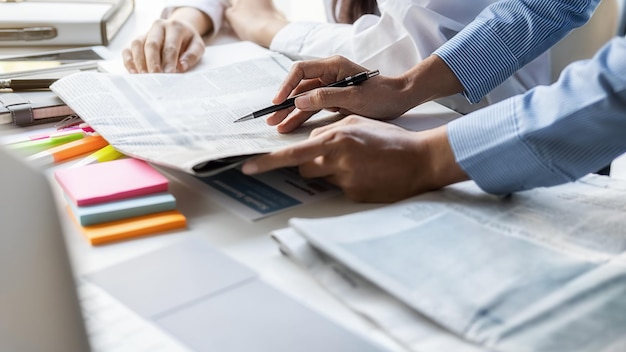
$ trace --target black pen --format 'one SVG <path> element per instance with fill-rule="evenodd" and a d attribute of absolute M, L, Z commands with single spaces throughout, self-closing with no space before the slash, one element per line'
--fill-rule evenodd
<path fill-rule="evenodd" d="M 0 79 L 0 89 L 10 89 L 14 91 L 35 90 L 49 89 L 50 85 L 58 79 Z"/>
<path fill-rule="evenodd" d="M 234 122 L 241 122 L 251 120 L 277 111 L 291 107 L 295 106 L 295 100 L 297 96 L 293 96 L 295 97 L 290 98 L 279 104 L 270 106 L 259 110 L 235 120 Z M 374 71 L 367 71 L 351 76 L 349 76 L 341 80 L 324 87 L 345 87 L 359 84 L 372 77 L 379 75 L 379 69 Z"/>

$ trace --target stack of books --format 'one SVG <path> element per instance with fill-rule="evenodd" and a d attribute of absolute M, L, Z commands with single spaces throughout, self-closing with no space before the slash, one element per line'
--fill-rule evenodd
<path fill-rule="evenodd" d="M 176 199 L 168 191 L 169 180 L 149 164 L 141 160 L 130 158 L 126 158 L 83 166 L 76 168 L 68 168 L 55 171 L 54 176 L 64 192 L 68 203 L 68 210 L 89 242 L 95 245 L 186 227 L 186 218 L 176 208 Z"/>

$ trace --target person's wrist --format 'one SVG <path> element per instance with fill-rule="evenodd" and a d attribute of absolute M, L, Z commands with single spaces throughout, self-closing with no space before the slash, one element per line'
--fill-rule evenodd
<path fill-rule="evenodd" d="M 425 101 L 419 101 L 419 88 L 416 84 L 415 80 L 411 79 L 411 76 L 405 73 L 400 76 L 392 78 L 393 91 L 395 92 L 395 96 L 393 98 L 394 103 L 402 114 Z"/>
<path fill-rule="evenodd" d="M 468 176 L 456 161 L 454 153 L 448 138 L 447 127 L 446 125 L 433 129 L 419 132 L 421 139 L 425 144 L 427 159 L 425 171 L 427 179 L 426 184 L 428 188 L 432 190 L 437 189 L 459 182 L 469 180 Z"/>
<path fill-rule="evenodd" d="M 208 15 L 201 11 L 195 8 L 191 7 L 179 7 L 172 10 L 167 17 L 168 20 L 176 20 L 189 25 L 201 36 L 212 34 L 214 27 L 212 19 Z"/>
<path fill-rule="evenodd" d="M 404 80 L 404 100 L 410 101 L 415 106 L 440 98 L 463 92 L 463 87 L 454 73 L 441 58 L 435 55 L 431 55 L 400 76 L 399 79 Z"/>
<path fill-rule="evenodd" d="M 259 32 L 259 36 L 257 42 L 260 45 L 266 48 L 269 48 L 273 39 L 279 31 L 283 29 L 289 22 L 282 18 L 277 18 L 269 21 L 265 23 L 262 27 Z"/>

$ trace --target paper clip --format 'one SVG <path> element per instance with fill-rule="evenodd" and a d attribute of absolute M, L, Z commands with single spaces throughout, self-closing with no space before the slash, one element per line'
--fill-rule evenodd
<path fill-rule="evenodd" d="M 79 116 L 75 114 L 71 114 L 55 124 L 55 128 L 58 130 L 70 127 L 75 126 L 83 122 L 83 121 Z"/>

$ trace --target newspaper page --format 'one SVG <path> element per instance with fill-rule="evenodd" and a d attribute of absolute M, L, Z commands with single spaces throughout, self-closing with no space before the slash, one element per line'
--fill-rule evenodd
<path fill-rule="evenodd" d="M 378 209 L 334 218 L 318 219 L 292 219 L 289 225 L 313 246 L 448 331 L 491 350 L 506 351 L 616 351 L 626 346 L 626 264 L 624 252 L 626 245 L 626 230 L 623 225 L 623 215 L 626 210 L 626 183 L 600 176 L 589 176 L 576 183 L 524 192 L 503 198 L 487 195 L 470 182 L 459 184 Z"/>
<path fill-rule="evenodd" d="M 190 173 L 202 174 L 201 167 L 207 162 L 213 162 L 213 166 L 233 166 L 232 158 L 272 151 L 307 138 L 311 129 L 328 122 L 337 116 L 332 114 L 320 115 L 291 134 L 279 134 L 275 127 L 266 125 L 264 117 L 244 122 L 233 123 L 238 118 L 270 105 L 273 97 L 292 64 L 291 60 L 278 54 L 268 56 L 185 74 L 110 74 L 95 72 L 83 72 L 66 77 L 54 83 L 50 88 L 86 122 L 122 153 L 158 164 L 183 170 Z"/>
<path fill-rule="evenodd" d="M 486 348 L 474 344 L 443 328 L 428 318 L 397 299 L 382 289 L 310 245 L 299 233 L 292 228 L 283 228 L 272 232 L 271 236 L 277 243 L 282 253 L 299 265 L 324 288 L 352 310 L 374 324 L 384 333 L 409 351 L 424 352 L 439 352 L 444 351 L 467 352 L 489 352 Z"/>

